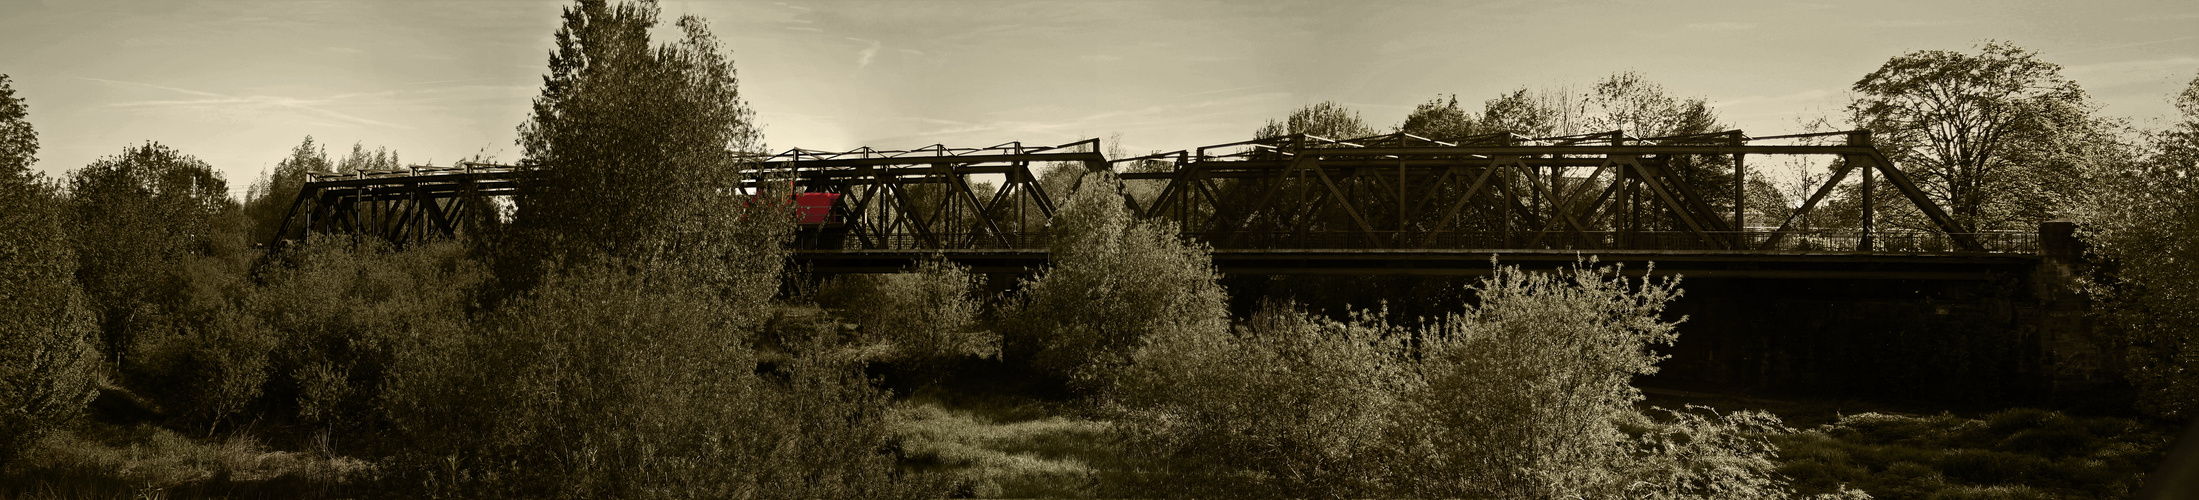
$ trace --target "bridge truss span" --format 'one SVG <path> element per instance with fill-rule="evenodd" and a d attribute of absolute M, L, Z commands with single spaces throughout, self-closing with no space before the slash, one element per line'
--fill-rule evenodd
<path fill-rule="evenodd" d="M 1122 178 L 1150 184 L 1133 190 L 1145 216 L 1176 220 L 1187 233 L 1221 248 L 1439 248 L 1764 251 L 1803 250 L 1986 252 L 2017 250 L 1999 236 L 1981 237 L 1952 218 L 1870 144 L 1867 132 L 1847 132 L 1754 138 L 1733 132 L 1641 139 L 1614 132 L 1545 138 L 1500 134 L 1438 140 L 1401 133 L 1343 140 L 1297 134 L 1115 161 L 1129 168 Z M 1804 200 L 1751 200 L 1750 156 L 1819 157 L 1828 165 L 1826 177 Z M 1843 226 L 1823 228 L 1819 211 L 1836 189 L 1846 188 L 1854 201 Z M 1882 228 L 1880 207 L 1890 206 L 1922 224 Z M 1859 183 L 1842 184 L 1851 174 L 1863 177 Z"/>
<path fill-rule="evenodd" d="M 463 162 L 449 167 L 415 166 L 395 169 L 348 172 L 307 172 L 307 180 L 287 212 L 271 244 L 280 244 L 287 240 L 302 240 L 310 233 L 346 234 L 378 237 L 400 245 L 430 239 L 454 237 L 479 217 L 495 217 L 495 200 L 508 199 L 520 192 L 518 167 L 472 162 Z"/>
<path fill-rule="evenodd" d="M 796 245 L 810 249 L 895 249 L 1045 248 L 1047 229 L 1068 193 L 1082 186 L 1074 181 L 1061 193 L 1049 193 L 1033 165 L 1066 164 L 1088 171 L 1106 170 L 1108 164 L 1095 139 L 1052 146 L 1026 146 L 1017 141 L 984 148 L 948 148 L 940 144 L 909 150 L 878 150 L 867 147 L 845 152 L 824 152 L 797 148 L 765 159 L 749 183 L 788 182 L 800 193 L 827 195 L 833 200 L 829 217 L 803 227 Z"/>
<path fill-rule="evenodd" d="M 742 161 L 743 197 L 785 192 L 799 208 L 796 255 L 847 263 L 895 261 L 916 253 L 1042 255 L 1055 219 L 1077 191 L 1104 186 L 1138 216 L 1172 222 L 1186 238 L 1207 243 L 1246 269 L 1280 268 L 1254 255 L 1267 251 L 1309 268 L 1408 258 L 1436 262 L 1427 252 L 1482 256 L 1528 252 L 1671 256 L 1822 255 L 2030 255 L 2040 249 L 2036 232 L 1975 232 L 1951 217 L 1859 131 L 1765 137 L 1729 132 L 1638 139 L 1616 132 L 1537 138 L 1508 134 L 1433 139 L 1398 133 L 1343 140 L 1296 134 L 1111 160 L 1096 139 L 1038 147 L 1015 142 L 980 148 L 927 147 L 899 150 L 820 151 L 798 148 Z M 276 242 L 317 232 L 372 235 L 404 243 L 462 233 L 470 217 L 495 216 L 487 199 L 522 194 L 527 167 L 465 163 L 456 166 L 313 175 L 293 205 Z M 1823 176 L 1790 192 L 1767 191 L 1759 164 L 1767 159 L 1815 158 Z M 1114 173 L 1120 183 L 1086 182 L 1098 172 Z"/>

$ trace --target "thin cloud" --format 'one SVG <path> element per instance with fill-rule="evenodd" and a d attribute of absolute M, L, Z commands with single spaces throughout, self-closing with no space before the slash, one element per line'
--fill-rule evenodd
<path fill-rule="evenodd" d="M 940 140 L 953 139 L 957 136 L 981 133 L 989 133 L 1005 137 L 1031 138 L 1038 136 L 1080 138 L 1088 135 L 1076 131 L 1099 129 L 1118 129 L 1128 126 L 1178 125 L 1188 123 L 1204 123 L 1208 120 L 1230 114 L 1225 111 L 1198 111 L 1251 101 L 1273 99 L 1290 96 L 1284 92 L 1263 92 L 1178 105 L 1158 105 L 1128 110 L 1102 112 L 1064 120 L 992 120 L 977 122 L 967 122 L 929 117 L 906 117 L 902 119 L 940 126 L 915 133 L 871 139 L 879 144 L 911 139 Z M 1252 87 L 1205 92 L 1196 95 L 1272 86 L 1265 85 Z"/>
<path fill-rule="evenodd" d="M 113 80 L 89 77 L 77 77 L 81 79 L 105 83 L 122 85 L 137 86 L 165 90 L 199 96 L 212 97 L 227 97 L 220 94 L 144 83 Z"/>
<path fill-rule="evenodd" d="M 2142 75 L 2146 78 L 2159 74 L 2199 66 L 2199 57 L 2185 56 L 2163 58 L 2130 60 L 2066 66 L 2067 73 L 2072 76 L 2094 75 L 2089 77 L 2096 83 L 2106 75 Z M 2121 80 L 2136 81 L 2144 78 L 2130 78 L 2114 79 L 2110 80 Z"/>
<path fill-rule="evenodd" d="M 496 80 L 491 78 L 470 78 L 466 79 L 460 79 L 438 80 L 424 81 L 404 83 L 399 85 L 426 85 L 448 83 L 468 82 L 475 81 Z"/>
<path fill-rule="evenodd" d="M 110 103 L 109 107 L 126 108 L 209 108 L 222 111 L 275 108 L 291 109 L 319 115 L 323 117 L 362 124 L 409 130 L 411 127 L 361 117 L 321 107 L 343 98 L 367 96 L 389 96 L 392 92 L 355 93 L 320 99 L 306 99 L 265 95 L 235 96 L 160 85 L 85 77 L 78 78 L 106 83 L 144 87 L 165 90 L 200 97 L 196 99 L 164 99 L 129 101 Z"/>
<path fill-rule="evenodd" d="M 871 62 L 882 47 L 882 43 L 879 40 L 856 38 L 849 37 L 848 40 L 863 42 L 868 43 L 867 47 L 858 51 L 856 64 L 858 69 L 866 67 Z"/>
<path fill-rule="evenodd" d="M 1729 22 L 1716 22 L 1714 23 L 1693 23 L 1686 25 L 1686 28 L 1693 30 L 1710 31 L 1735 31 L 1752 30 L 1758 27 L 1753 23 Z"/>
<path fill-rule="evenodd" d="M 1285 85 L 1292 82 L 1290 82 L 1242 87 L 1199 92 L 1188 94 L 1178 95 L 1177 98 L 1198 96 L 1211 94 L 1240 91 Z"/>
<path fill-rule="evenodd" d="M 2199 36 L 2187 36 L 2167 39 L 2136 43 L 2067 51 L 2040 54 L 2042 56 L 2059 56 L 2071 54 L 2139 47 L 2169 43 L 2199 38 Z"/>
<path fill-rule="evenodd" d="M 1827 89 L 1810 89 L 1786 94 L 1769 96 L 1763 95 L 1753 95 L 1713 101 L 1709 104 L 1719 107 L 1738 107 L 1764 104 L 1768 103 L 1785 105 L 1789 103 L 1818 101 L 1834 95 L 1835 91 Z"/>
<path fill-rule="evenodd" d="M 2125 18 L 2124 21 L 2131 22 L 2147 22 L 2178 21 L 2199 19 L 2199 12 L 2188 12 L 2177 14 L 2150 14 Z"/>
<path fill-rule="evenodd" d="M 1872 21 L 1868 25 L 1872 27 L 1891 28 L 1926 28 L 1951 26 L 1971 23 L 1969 20 L 1953 19 L 1939 19 L 1935 20 L 1925 19 L 1882 19 Z"/>

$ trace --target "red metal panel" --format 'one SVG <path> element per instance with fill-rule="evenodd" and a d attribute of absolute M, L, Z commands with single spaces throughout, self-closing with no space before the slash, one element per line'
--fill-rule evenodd
<path fill-rule="evenodd" d="M 798 224 L 820 224 L 831 222 L 831 211 L 833 206 L 842 195 L 837 193 L 802 193 L 797 196 L 795 201 L 798 217 Z"/>

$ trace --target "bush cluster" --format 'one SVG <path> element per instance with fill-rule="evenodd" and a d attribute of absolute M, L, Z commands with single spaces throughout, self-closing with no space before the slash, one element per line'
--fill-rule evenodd
<path fill-rule="evenodd" d="M 1116 494 L 1197 497 L 1472 497 L 1539 498 L 1626 496 L 1780 498 L 1792 493 L 1771 462 L 1777 451 L 1762 436 L 1783 431 L 1776 418 L 1754 411 L 1711 417 L 1683 411 L 1652 419 L 1633 407 L 1641 398 L 1630 379 L 1654 373 L 1660 358 L 1650 347 L 1674 341 L 1673 323 L 1661 318 L 1665 305 L 1680 294 L 1675 280 L 1628 279 L 1591 261 L 1551 274 L 1501 267 L 1460 294 L 1475 299 L 1461 312 L 1410 326 L 1393 324 L 1382 311 L 1358 311 L 1342 321 L 1308 313 L 1292 304 L 1271 304 L 1232 326 L 1207 248 L 1175 239 L 1166 225 L 1131 219 L 1120 207 L 1112 180 L 1098 175 L 1067 206 L 1053 236 L 1055 265 L 1028 282 L 1005 310 L 1012 358 L 1079 381 L 1113 420 L 1125 455 L 1144 468 L 1119 475 Z"/>
<path fill-rule="evenodd" d="M 884 397 L 848 366 L 814 353 L 761 374 L 749 338 L 752 328 L 710 297 L 612 269 L 587 267 L 554 276 L 485 317 L 455 345 L 401 359 L 389 395 L 394 439 L 412 447 L 397 457 L 398 463 L 433 491 L 461 496 L 610 497 L 652 496 L 672 492 L 710 497 L 878 497 L 899 488 L 883 425 Z"/>
<path fill-rule="evenodd" d="M 54 237 L 62 234 L 65 211 L 51 186 L 24 173 L 0 170 L 0 466 L 9 463 L 24 445 L 77 416 L 93 396 L 93 381 L 98 377 L 97 324 L 81 289 L 72 276 L 76 258 L 64 239 Z M 0 113 L 12 102 L 4 77 L 0 77 Z"/>
<path fill-rule="evenodd" d="M 1415 327 L 1395 326 L 1364 310 L 1341 322 L 1273 304 L 1231 330 L 1193 330 L 1149 337 L 1119 377 L 1109 400 L 1122 416 L 1126 448 L 1163 470 L 1132 485 L 1137 490 L 1195 497 L 1269 497 L 1283 495 L 1335 498 L 1378 496 L 1547 498 L 1619 496 L 1782 498 L 1791 493 L 1771 462 L 1777 451 L 1762 436 L 1784 430 L 1769 414 L 1746 412 L 1712 417 L 1676 410 L 1654 419 L 1633 408 L 1641 396 L 1629 383 L 1632 376 L 1654 373 L 1657 357 L 1648 347 L 1673 340 L 1672 323 L 1659 319 L 1661 307 L 1678 293 L 1674 282 L 1629 281 L 1591 265 L 1555 273 L 1530 273 L 1504 266 L 1471 290 L 1479 300 L 1464 312 Z"/>
<path fill-rule="evenodd" d="M 1000 336 L 982 327 L 980 315 L 985 301 L 975 293 L 982 283 L 967 268 L 936 257 L 922 262 L 903 273 L 852 275 L 834 278 L 818 292 L 817 301 L 858 326 L 866 343 L 882 343 L 886 351 L 882 360 L 904 363 L 934 377 L 941 376 L 948 363 L 966 357 L 990 358 L 999 356 Z"/>
<path fill-rule="evenodd" d="M 896 497 L 937 490 L 937 479 L 897 472 L 886 423 L 886 397 L 824 337 L 794 348 L 788 361 L 764 366 L 753 342 L 766 314 L 741 307 L 682 278 L 610 263 L 572 266 L 489 308 L 479 303 L 494 285 L 489 272 L 457 243 L 441 242 L 398 251 L 376 243 L 327 239 L 288 254 L 210 314 L 200 328 L 146 337 L 133 352 L 142 388 L 180 425 L 216 425 L 225 418 L 250 416 L 263 432 L 288 433 L 324 456 L 365 456 L 377 461 L 383 488 L 438 497 L 624 497 L 693 494 L 705 496 Z"/>
<path fill-rule="evenodd" d="M 1067 379 L 1088 390 L 1106 390 L 1118 368 L 1129 364 L 1133 352 L 1150 338 L 1228 329 L 1227 295 L 1219 284 L 1207 247 L 1181 241 L 1172 223 L 1135 219 L 1121 203 L 1121 183 L 1107 172 L 1087 174 L 1055 220 L 1050 239 L 1051 266 L 1021 284 L 1021 292 L 1003 305 L 1000 324 L 1006 355 L 1018 359 L 1043 372 Z"/>

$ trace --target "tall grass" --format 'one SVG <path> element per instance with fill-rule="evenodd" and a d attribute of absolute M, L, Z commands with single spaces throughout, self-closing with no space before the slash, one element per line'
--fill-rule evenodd
<path fill-rule="evenodd" d="M 370 484 L 378 472 L 372 464 L 359 459 L 274 450 L 249 436 L 238 435 L 220 439 L 195 439 L 152 424 L 112 425 L 93 422 L 48 434 L 25 449 L 25 453 L 0 476 L 0 496 L 12 498 L 140 498 L 261 497 L 313 498 L 354 492 Z"/>
<path fill-rule="evenodd" d="M 955 494 L 976 497 L 1029 498 L 1082 498 L 1101 494 L 1110 466 L 1121 462 L 1110 436 L 1114 423 L 1056 415 L 1026 420 L 1003 421 L 988 417 L 983 410 L 949 409 L 934 401 L 915 401 L 897 409 L 890 425 L 904 455 L 904 464 L 922 470 L 941 472 L 955 476 Z"/>

